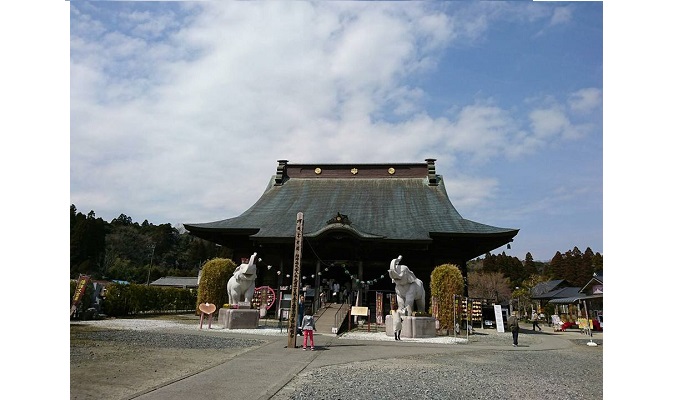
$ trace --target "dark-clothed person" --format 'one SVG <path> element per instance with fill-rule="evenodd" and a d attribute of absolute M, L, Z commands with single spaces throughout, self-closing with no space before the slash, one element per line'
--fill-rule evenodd
<path fill-rule="evenodd" d="M 516 312 L 513 312 L 511 316 L 508 319 L 508 326 L 511 332 L 512 332 L 513 342 L 513 346 L 516 347 L 518 346 L 518 342 L 519 326 L 517 314 Z"/>

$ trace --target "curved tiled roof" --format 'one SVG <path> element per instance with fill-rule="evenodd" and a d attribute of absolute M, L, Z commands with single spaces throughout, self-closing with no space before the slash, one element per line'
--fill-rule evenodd
<path fill-rule="evenodd" d="M 434 174 L 433 160 L 428 160 L 429 164 L 363 164 L 359 165 L 335 164 L 317 166 L 306 164 L 292 165 L 281 162 L 277 173 L 271 180 L 265 191 L 254 205 L 237 217 L 206 223 L 183 224 L 193 234 L 204 232 L 222 232 L 235 235 L 248 235 L 250 239 L 294 238 L 297 213 L 304 213 L 304 226 L 303 233 L 305 237 L 317 237 L 328 231 L 342 230 L 363 240 L 412 241 L 430 242 L 433 236 L 495 236 L 508 237 L 510 242 L 519 229 L 500 228 L 479 223 L 462 218 L 449 200 L 442 176 Z M 339 222 L 336 216 L 343 216 Z"/>

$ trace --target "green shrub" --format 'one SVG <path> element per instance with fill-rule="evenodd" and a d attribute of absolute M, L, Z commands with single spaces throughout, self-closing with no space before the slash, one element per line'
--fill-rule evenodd
<path fill-rule="evenodd" d="M 139 284 L 127 284 L 111 283 L 106 285 L 103 306 L 103 311 L 106 315 L 114 317 L 125 316 L 133 314 L 152 313 L 159 313 L 185 311 L 191 311 L 197 308 L 196 302 L 197 294 L 195 290 L 190 289 L 166 287 L 150 286 Z"/>
<path fill-rule="evenodd" d="M 103 312 L 107 315 L 115 317 L 118 316 L 124 316 L 131 313 L 131 309 L 129 299 L 130 295 L 128 290 L 130 285 L 118 283 L 111 283 L 105 286 L 105 294 L 103 306 Z"/>
<path fill-rule="evenodd" d="M 440 330 L 446 330 L 446 334 L 455 327 L 453 326 L 454 312 L 454 294 L 458 295 L 462 295 L 463 291 L 463 276 L 457 265 L 451 264 L 443 264 L 435 268 L 431 274 L 430 285 L 430 290 L 431 296 L 438 298 L 438 315 L 434 315 L 439 321 Z"/>
<path fill-rule="evenodd" d="M 197 299 L 197 304 L 206 303 L 211 303 L 216 305 L 219 310 L 223 304 L 228 303 L 229 300 L 226 286 L 228 281 L 231 277 L 237 265 L 231 259 L 215 258 L 205 263 L 202 268 Z M 200 313 L 196 306 L 196 316 Z"/>

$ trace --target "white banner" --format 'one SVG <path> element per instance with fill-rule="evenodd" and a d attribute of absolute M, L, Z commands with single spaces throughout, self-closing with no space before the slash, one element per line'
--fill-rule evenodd
<path fill-rule="evenodd" d="M 495 316 L 496 320 L 496 328 L 498 332 L 505 332 L 504 322 L 502 312 L 501 305 L 494 305 Z"/>

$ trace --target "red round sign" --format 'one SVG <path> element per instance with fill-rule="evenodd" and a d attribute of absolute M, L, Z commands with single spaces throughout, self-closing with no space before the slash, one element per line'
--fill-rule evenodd
<path fill-rule="evenodd" d="M 261 305 L 265 305 L 266 310 L 269 310 L 274 303 L 276 299 L 275 292 L 271 287 L 267 286 L 263 286 L 255 288 L 254 295 L 252 302 L 252 307 L 257 309 L 261 307 Z"/>

